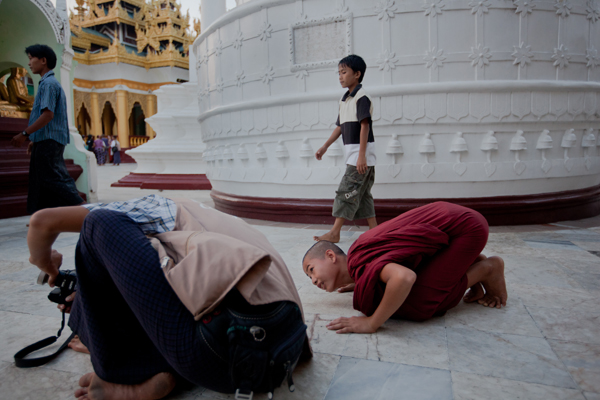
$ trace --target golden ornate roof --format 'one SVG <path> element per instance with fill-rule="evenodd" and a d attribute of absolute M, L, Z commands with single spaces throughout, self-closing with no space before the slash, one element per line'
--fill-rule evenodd
<path fill-rule="evenodd" d="M 75 58 L 78 62 L 89 65 L 116 62 L 121 62 L 151 68 L 166 66 L 175 66 L 188 69 L 189 65 L 188 51 L 190 45 L 199 33 L 200 27 L 199 21 L 193 20 L 194 33 L 189 33 L 190 25 L 189 12 L 183 16 L 180 4 L 175 0 L 76 0 L 78 6 L 74 8 L 78 13 L 70 15 L 72 38 L 72 46 L 76 49 Z M 125 32 L 122 28 L 118 28 L 121 24 L 134 27 L 137 53 L 133 50 L 130 35 L 129 38 L 129 52 L 119 36 L 119 32 Z M 105 34 L 107 30 L 112 34 Z"/>

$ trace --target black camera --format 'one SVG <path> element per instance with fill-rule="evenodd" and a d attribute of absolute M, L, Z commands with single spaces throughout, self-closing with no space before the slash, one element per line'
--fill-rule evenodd
<path fill-rule="evenodd" d="M 60 271 L 54 282 L 55 287 L 48 296 L 49 300 L 58 304 L 71 305 L 72 301 L 68 303 L 65 299 L 76 290 L 77 276 L 75 270 L 70 270 Z M 38 277 L 37 283 L 41 285 L 48 283 L 49 275 L 42 271 Z"/>

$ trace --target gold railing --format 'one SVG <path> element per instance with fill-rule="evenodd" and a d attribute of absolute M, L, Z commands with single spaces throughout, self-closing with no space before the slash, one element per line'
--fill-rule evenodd
<path fill-rule="evenodd" d="M 148 136 L 130 136 L 129 139 L 129 146 L 130 148 L 134 148 L 139 146 L 148 142 L 149 138 Z"/>

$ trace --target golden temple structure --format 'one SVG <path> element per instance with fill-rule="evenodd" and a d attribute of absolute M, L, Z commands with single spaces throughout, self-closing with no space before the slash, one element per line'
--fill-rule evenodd
<path fill-rule="evenodd" d="M 187 81 L 189 65 L 189 47 L 199 32 L 200 26 L 198 21 L 193 21 L 193 32 L 188 11 L 185 15 L 181 12 L 181 5 L 174 0 L 76 0 L 78 5 L 70 16 L 71 36 L 72 47 L 75 53 L 74 60 L 79 63 L 74 74 L 74 101 L 76 125 L 82 135 L 117 135 L 123 148 L 131 148 L 144 143 L 155 135 L 150 126 L 145 123 L 144 119 L 156 114 L 156 97 L 152 92 L 164 85 Z"/>

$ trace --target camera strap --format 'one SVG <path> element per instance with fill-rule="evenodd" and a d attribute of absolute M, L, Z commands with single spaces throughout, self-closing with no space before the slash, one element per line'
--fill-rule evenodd
<path fill-rule="evenodd" d="M 63 310 L 62 315 L 62 319 L 61 326 L 56 336 L 52 336 L 39 341 L 24 348 L 14 355 L 15 363 L 16 367 L 21 368 L 29 368 L 43 365 L 51 361 L 57 356 L 66 348 L 67 348 L 69 343 L 75 335 L 73 332 L 69 337 L 60 347 L 56 352 L 42 357 L 25 359 L 24 357 L 31 353 L 46 347 L 56 342 L 61 335 L 65 325 L 65 313 Z"/>

